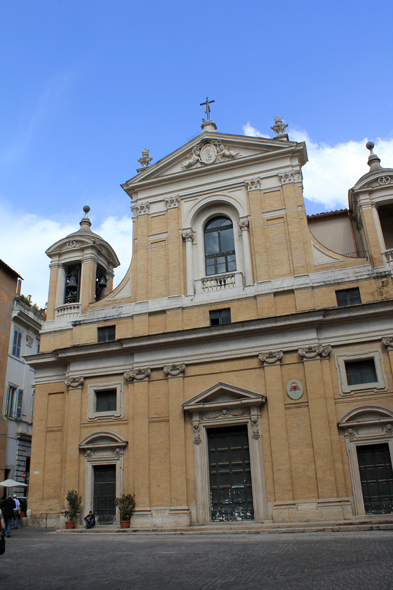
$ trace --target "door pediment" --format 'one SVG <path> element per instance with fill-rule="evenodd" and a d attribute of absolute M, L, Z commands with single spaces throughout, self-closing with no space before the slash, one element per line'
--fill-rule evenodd
<path fill-rule="evenodd" d="M 248 406 L 259 406 L 266 402 L 266 396 L 222 382 L 218 383 L 182 404 L 183 410 L 192 412 L 228 408 L 236 408 Z"/>

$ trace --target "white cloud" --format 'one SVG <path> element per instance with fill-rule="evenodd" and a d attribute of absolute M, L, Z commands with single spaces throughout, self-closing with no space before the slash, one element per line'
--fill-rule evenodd
<path fill-rule="evenodd" d="M 45 250 L 60 239 L 79 229 L 78 223 L 72 224 L 51 219 L 47 219 L 34 214 L 19 215 L 0 205 L 0 215 L 2 227 L 0 238 L 0 258 L 20 274 L 23 278 L 22 291 L 25 295 L 31 294 L 34 302 L 43 307 L 47 301 L 49 282 L 49 267 L 50 259 L 45 255 Z M 131 259 L 132 241 L 132 220 L 127 217 L 120 218 L 109 217 L 99 226 L 91 228 L 94 232 L 100 235 L 113 246 L 122 265 L 115 270 L 115 286 L 120 282 L 127 270 Z"/>
<path fill-rule="evenodd" d="M 303 168 L 304 184 L 304 197 L 314 202 L 322 204 L 321 209 L 330 210 L 348 207 L 348 191 L 362 175 L 370 171 L 367 162 L 369 152 L 365 147 L 367 138 L 361 141 L 350 141 L 332 146 L 315 143 L 310 139 L 306 131 L 289 126 L 288 133 L 290 140 L 306 142 L 309 161 Z M 381 166 L 393 167 L 393 139 L 376 139 L 374 151 L 381 160 Z M 263 135 L 248 123 L 244 128 L 245 134 L 259 137 Z"/>
<path fill-rule="evenodd" d="M 248 122 L 243 127 L 244 134 L 248 136 L 260 137 L 265 138 L 270 138 L 270 136 L 265 134 L 260 133 L 259 131 Z"/>

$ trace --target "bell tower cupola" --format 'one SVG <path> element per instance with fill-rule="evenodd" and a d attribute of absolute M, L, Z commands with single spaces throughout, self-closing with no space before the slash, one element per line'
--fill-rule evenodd
<path fill-rule="evenodd" d="M 92 223 L 88 215 L 90 206 L 83 207 L 84 215 L 80 223 L 80 229 L 55 243 L 45 252 L 51 260 L 50 267 L 50 279 L 47 316 L 48 320 L 62 323 L 86 313 L 89 306 L 105 298 L 113 289 L 114 270 L 120 263 L 115 252 L 109 243 L 91 230 Z"/>

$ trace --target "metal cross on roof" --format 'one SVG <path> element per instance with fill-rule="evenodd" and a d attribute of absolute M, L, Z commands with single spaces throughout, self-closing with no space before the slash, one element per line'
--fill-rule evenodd
<path fill-rule="evenodd" d="M 215 100 L 209 101 L 208 98 L 207 96 L 205 102 L 200 104 L 200 106 L 205 106 L 205 112 L 207 116 L 207 120 L 210 120 L 210 114 L 211 110 L 210 108 L 210 104 L 215 102 Z"/>

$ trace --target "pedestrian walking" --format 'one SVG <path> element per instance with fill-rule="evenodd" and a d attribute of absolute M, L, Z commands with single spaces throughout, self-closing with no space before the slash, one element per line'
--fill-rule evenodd
<path fill-rule="evenodd" d="M 10 494 L 5 500 L 4 502 L 3 509 L 3 515 L 5 523 L 6 530 L 7 536 L 9 539 L 11 528 L 12 522 L 14 515 L 14 509 L 16 505 Z"/>
<path fill-rule="evenodd" d="M 18 524 L 20 512 L 20 502 L 15 493 L 13 496 L 13 497 L 15 504 L 14 513 L 13 524 L 12 528 L 15 529 L 19 528 L 18 527 Z"/>

